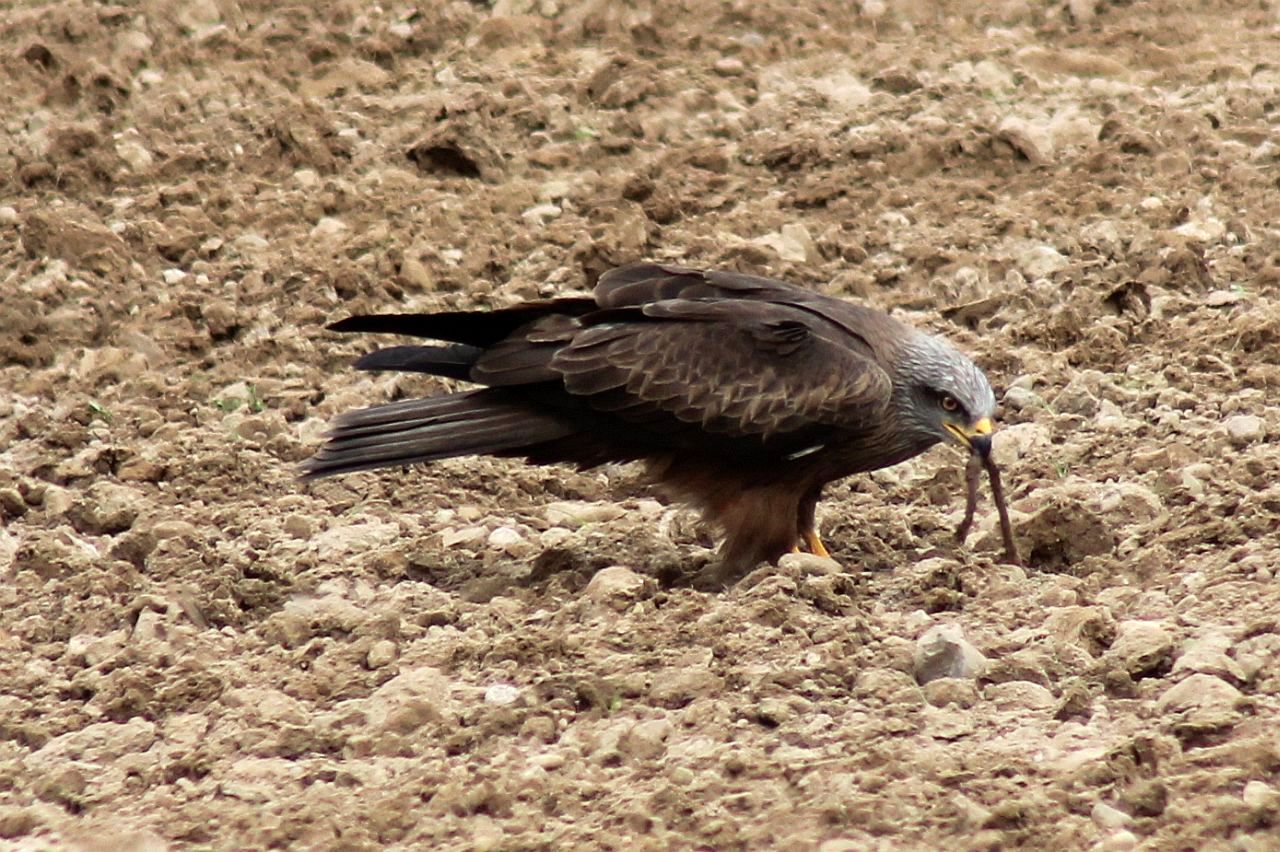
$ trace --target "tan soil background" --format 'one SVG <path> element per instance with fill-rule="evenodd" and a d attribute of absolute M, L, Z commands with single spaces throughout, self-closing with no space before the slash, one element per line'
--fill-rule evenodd
<path fill-rule="evenodd" d="M 0 839 L 19 849 L 380 848 L 1262 849 L 1280 848 L 1280 266 L 1280 8 L 1273 2 L 709 2 L 316 3 L 9 3 L 0 18 Z M 876 304 L 953 338 L 989 370 L 1003 404 L 999 446 L 1026 568 L 1000 565 L 988 499 L 966 548 L 950 541 L 962 507 L 960 457 L 949 449 L 832 488 L 820 518 L 839 565 L 792 559 L 717 595 L 693 590 L 685 578 L 711 555 L 708 532 L 643 489 L 634 470 L 572 471 L 474 459 L 299 485 L 293 472 L 339 410 L 442 388 L 442 381 L 354 374 L 347 364 L 375 341 L 339 339 L 322 325 L 353 312 L 488 306 L 583 289 L 607 265 L 647 258 L 764 272 Z M 940 634 L 987 659 L 932 682 L 922 651 Z"/>

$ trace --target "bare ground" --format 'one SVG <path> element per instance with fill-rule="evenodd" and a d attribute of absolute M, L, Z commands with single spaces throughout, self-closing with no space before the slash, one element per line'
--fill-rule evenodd
<path fill-rule="evenodd" d="M 124 5 L 23 1 L 0 12 L 0 840 L 19 849 L 440 848 L 1277 849 L 1280 824 L 1280 407 L 1280 8 L 1273 2 L 751 2 L 617 3 L 589 0 L 294 5 L 140 0 Z M 990 516 L 960 549 L 949 538 L 961 511 L 961 459 L 946 449 L 833 489 L 821 521 L 840 566 L 795 559 L 714 595 L 672 581 L 710 558 L 707 531 L 647 493 L 629 468 L 586 474 L 477 459 L 300 485 L 293 474 L 335 412 L 441 385 L 347 370 L 364 343 L 327 335 L 322 324 L 352 312 L 484 306 L 583 289 L 602 268 L 643 257 L 769 273 L 870 302 L 953 338 L 986 367 L 1000 390 L 1004 426 L 997 439 L 1027 567 L 1000 565 Z M 922 643 L 943 631 L 984 654 L 985 665 L 928 683 Z"/>

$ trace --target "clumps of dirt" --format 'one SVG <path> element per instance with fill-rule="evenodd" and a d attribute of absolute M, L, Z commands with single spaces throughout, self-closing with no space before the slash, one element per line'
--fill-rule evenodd
<path fill-rule="evenodd" d="M 1280 212 L 1275 183 L 1273 11 L 1167 3 L 947 6 L 902 3 L 634 6 L 574 0 L 419 5 L 142 2 L 127 7 L 50 4 L 12 12 L 0 39 L 0 298 L 0 834 L 11 845 L 496 848 L 557 845 L 713 847 L 1266 847 L 1277 818 L 1277 516 L 1280 257 L 1268 240 Z M 963 460 L 947 449 L 830 488 L 819 522 L 835 561 L 797 555 L 714 594 L 690 586 L 716 545 L 694 519 L 647 494 L 634 470 L 577 472 L 474 459 L 299 485 L 294 473 L 337 411 L 446 387 L 434 380 L 350 372 L 360 346 L 322 331 L 348 313 L 472 308 L 583 291 L 609 266 L 645 258 L 771 274 L 874 304 L 953 339 L 989 371 L 1002 401 L 996 448 L 1025 565 L 1005 565 L 988 500 L 964 546 L 951 539 L 964 507 Z"/>

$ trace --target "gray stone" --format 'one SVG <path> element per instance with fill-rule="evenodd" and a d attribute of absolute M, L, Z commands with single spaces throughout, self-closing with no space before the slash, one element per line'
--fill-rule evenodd
<path fill-rule="evenodd" d="M 1223 423 L 1230 441 L 1234 446 L 1242 446 L 1262 440 L 1266 433 L 1265 421 L 1261 417 L 1254 415 L 1242 414 L 1229 417 Z"/>
<path fill-rule="evenodd" d="M 929 629 L 917 640 L 914 667 L 915 680 L 922 685 L 940 678 L 975 678 L 985 671 L 988 664 L 986 657 L 966 639 L 961 628 L 954 624 L 942 624 Z"/>
<path fill-rule="evenodd" d="M 778 562 L 779 569 L 784 572 L 798 574 L 804 576 L 822 576 L 839 573 L 843 570 L 836 560 L 829 557 L 822 557 L 808 553 L 790 553 L 781 557 Z"/>

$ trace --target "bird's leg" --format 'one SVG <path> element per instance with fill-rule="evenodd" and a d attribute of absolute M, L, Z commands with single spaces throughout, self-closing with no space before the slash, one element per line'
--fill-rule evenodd
<path fill-rule="evenodd" d="M 811 553 L 817 556 L 825 558 L 830 558 L 831 554 L 824 545 L 819 536 L 816 530 L 810 529 L 802 533 L 805 543 Z"/>
<path fill-rule="evenodd" d="M 806 493 L 799 502 L 797 515 L 799 539 L 792 552 L 800 552 L 804 549 L 817 556 L 830 559 L 831 554 L 823 544 L 816 529 L 816 506 L 821 497 L 821 486 L 816 486 Z"/>

